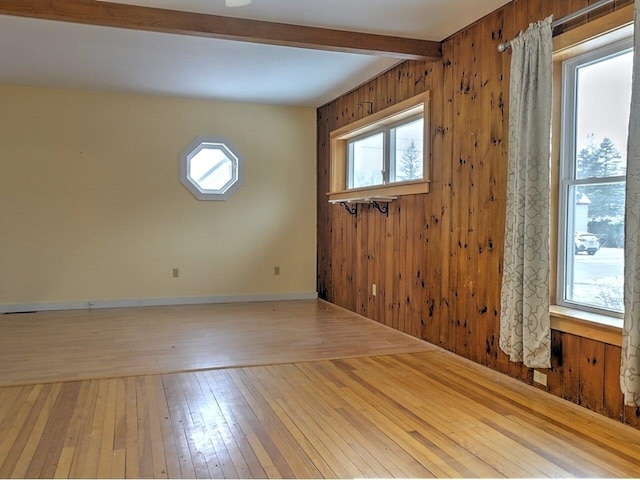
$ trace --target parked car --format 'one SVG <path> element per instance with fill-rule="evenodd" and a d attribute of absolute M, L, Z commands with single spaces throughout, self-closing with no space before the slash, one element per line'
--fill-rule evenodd
<path fill-rule="evenodd" d="M 575 236 L 575 253 L 577 254 L 585 251 L 589 255 L 594 255 L 598 250 L 600 246 L 598 236 L 588 233 L 581 232 L 577 232 Z"/>

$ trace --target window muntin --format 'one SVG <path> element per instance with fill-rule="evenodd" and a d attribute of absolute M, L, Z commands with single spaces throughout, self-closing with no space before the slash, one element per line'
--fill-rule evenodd
<path fill-rule="evenodd" d="M 224 139 L 209 137 L 198 137 L 185 148 L 180 155 L 181 169 L 181 181 L 199 200 L 224 200 L 230 197 L 242 183 L 242 160 Z"/>
<path fill-rule="evenodd" d="M 592 312 L 620 316 L 623 308 L 623 264 L 624 199 L 627 135 L 631 95 L 632 61 L 631 39 L 629 39 L 571 58 L 563 63 L 563 92 L 560 185 L 559 275 L 557 300 L 559 304 Z"/>

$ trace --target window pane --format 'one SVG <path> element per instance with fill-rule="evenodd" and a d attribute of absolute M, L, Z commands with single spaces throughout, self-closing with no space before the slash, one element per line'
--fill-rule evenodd
<path fill-rule="evenodd" d="M 209 174 L 200 179 L 198 183 L 201 188 L 207 190 L 218 191 L 222 190 L 233 177 L 233 166 L 231 161 L 225 157 L 225 159 L 215 166 L 217 167 Z"/>
<path fill-rule="evenodd" d="M 633 51 L 628 51 L 578 67 L 576 74 L 577 100 L 576 111 L 576 178 L 608 177 L 624 175 L 626 170 L 626 151 L 631 92 Z"/>
<path fill-rule="evenodd" d="M 599 308 L 621 312 L 623 308 L 624 226 L 624 204 L 625 200 L 624 183 L 619 183 L 573 186 L 569 188 L 569 198 L 573 200 L 569 208 L 568 236 L 572 239 L 567 246 L 565 300 Z"/>
<path fill-rule="evenodd" d="M 392 129 L 391 134 L 394 141 L 394 145 L 392 162 L 394 163 L 392 170 L 394 174 L 392 181 L 405 181 L 423 178 L 423 127 L 424 123 L 423 119 L 419 119 Z"/>
<path fill-rule="evenodd" d="M 383 184 L 384 156 L 384 132 L 375 134 L 349 143 L 350 156 L 349 161 L 350 162 L 349 169 L 350 174 L 349 179 L 349 184 L 350 188 L 356 188 Z"/>
<path fill-rule="evenodd" d="M 229 182 L 233 179 L 233 163 L 221 149 L 217 148 L 202 148 L 198 153 L 191 158 L 189 165 L 189 176 L 196 185 L 205 190 L 219 191 Z"/>

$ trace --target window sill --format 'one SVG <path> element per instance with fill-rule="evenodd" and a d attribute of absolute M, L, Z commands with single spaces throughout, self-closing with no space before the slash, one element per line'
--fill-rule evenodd
<path fill-rule="evenodd" d="M 622 320 L 616 318 L 555 305 L 550 306 L 551 328 L 558 331 L 564 332 L 616 346 L 621 346 L 622 338 Z"/>
<path fill-rule="evenodd" d="M 369 197 L 382 196 L 386 197 L 429 193 L 429 182 L 422 180 L 415 182 L 406 182 L 386 185 L 382 185 L 331 192 L 328 195 L 330 201 L 339 201 L 348 200 L 354 197 Z"/>

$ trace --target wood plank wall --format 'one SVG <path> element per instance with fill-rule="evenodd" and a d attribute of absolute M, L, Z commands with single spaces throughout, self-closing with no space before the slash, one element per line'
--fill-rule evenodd
<path fill-rule="evenodd" d="M 318 109 L 318 291 L 321 298 L 442 347 L 498 371 L 532 384 L 533 371 L 511 362 L 498 348 L 501 268 L 507 166 L 509 53 L 499 54 L 496 49 L 498 43 L 512 38 L 530 23 L 554 13 L 555 19 L 586 6 L 589 0 L 515 0 L 443 42 L 443 60 L 434 63 L 408 61 L 330 103 Z M 357 217 L 351 216 L 340 206 L 328 204 L 326 194 L 329 189 L 329 132 L 367 115 L 370 108 L 375 112 L 426 90 L 431 90 L 432 193 L 402 197 L 391 203 L 388 218 L 370 206 L 359 206 Z M 548 372 L 548 391 L 598 412 L 640 428 L 640 411 L 624 407 L 618 381 L 620 348 L 561 332 L 553 331 L 553 366 Z M 590 15 L 591 19 L 630 4 L 632 0 L 621 0 Z M 586 22 L 586 18 L 566 25 L 565 30 Z M 373 297 L 371 286 L 376 283 L 377 295 Z"/>

